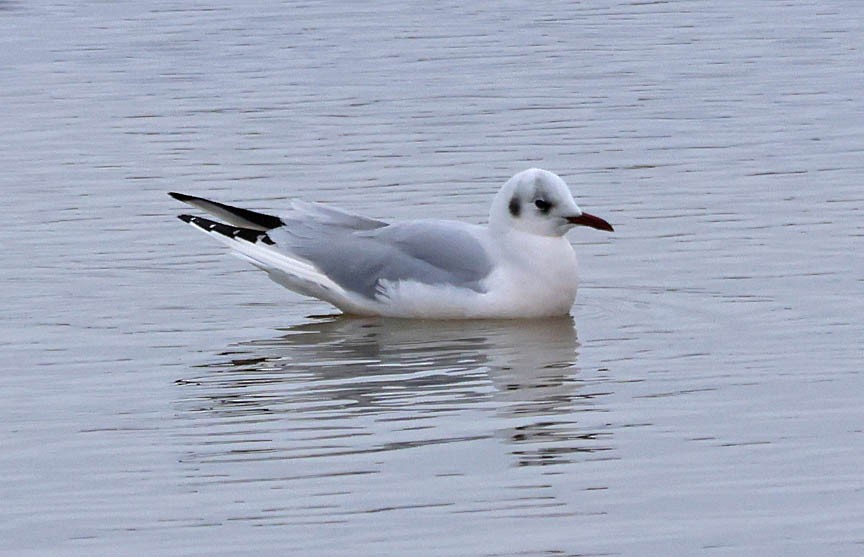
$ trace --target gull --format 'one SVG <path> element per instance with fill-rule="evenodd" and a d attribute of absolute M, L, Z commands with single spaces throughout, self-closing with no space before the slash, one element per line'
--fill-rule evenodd
<path fill-rule="evenodd" d="M 388 223 L 317 203 L 293 200 L 288 210 L 279 216 L 252 211 L 189 195 L 171 192 L 173 198 L 208 212 L 223 222 L 181 213 L 178 218 L 226 244 L 234 254 L 266 272 L 272 280 L 293 291 L 328 302 L 346 314 L 421 319 L 500 319 L 553 317 L 568 314 L 574 302 L 578 285 L 577 257 L 565 234 L 579 224 L 601 230 L 614 231 L 608 221 L 580 210 L 564 180 L 550 171 L 533 168 L 517 173 L 504 184 L 493 200 L 487 226 L 454 221 L 425 219 Z"/>

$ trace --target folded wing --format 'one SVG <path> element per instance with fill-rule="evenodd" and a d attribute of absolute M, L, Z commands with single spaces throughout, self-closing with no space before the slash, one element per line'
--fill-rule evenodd
<path fill-rule="evenodd" d="M 171 193 L 174 198 L 204 210 L 222 219 L 225 223 L 189 215 L 180 215 L 181 219 L 231 247 L 234 253 L 265 271 L 275 281 L 292 290 L 330 302 L 346 311 L 362 312 L 364 305 L 374 303 L 388 285 L 403 281 L 468 289 L 478 292 L 485 292 L 483 281 L 492 270 L 491 259 L 479 240 L 475 227 L 461 223 L 437 221 L 412 221 L 390 225 L 384 222 L 315 203 L 293 201 L 288 212 L 277 217 L 183 194 Z"/>
<path fill-rule="evenodd" d="M 479 292 L 485 291 L 482 281 L 492 270 L 491 260 L 470 225 L 459 226 L 456 222 L 422 221 L 409 221 L 365 231 L 355 231 L 318 235 L 298 234 L 295 228 L 287 226 L 271 231 L 270 236 L 277 246 L 308 261 L 342 287 L 368 298 L 375 298 L 385 284 L 406 281 L 470 289 Z"/>

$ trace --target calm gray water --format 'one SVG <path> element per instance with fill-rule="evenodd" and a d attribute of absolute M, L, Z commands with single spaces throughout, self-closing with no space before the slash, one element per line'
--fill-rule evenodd
<path fill-rule="evenodd" d="M 407 555 L 452 556 L 601 555 L 861 555 L 864 550 L 864 326 L 864 185 L 864 3 L 853 0 L 496 3 L 310 2 L 277 5 L 269 2 L 0 2 L 0 184 L 5 200 L 0 257 L 0 552 L 4 555 Z M 548 167 L 569 181 L 583 207 L 613 222 L 616 234 L 581 229 L 571 234 L 582 261 L 583 284 L 571 319 L 531 322 L 412 322 L 337 318 L 327 305 L 288 293 L 173 217 L 184 208 L 163 193 L 172 189 L 270 210 L 295 197 L 327 202 L 384 219 L 430 216 L 483 222 L 492 195 L 508 176 L 528 166 Z"/>

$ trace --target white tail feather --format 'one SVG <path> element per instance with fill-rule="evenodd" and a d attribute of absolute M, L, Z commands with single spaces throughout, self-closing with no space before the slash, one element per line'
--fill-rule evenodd
<path fill-rule="evenodd" d="M 232 249 L 233 254 L 263 270 L 275 281 L 289 288 L 304 294 L 320 298 L 340 305 L 348 296 L 344 289 L 309 263 L 259 243 L 253 243 L 240 239 L 232 238 L 216 232 L 208 230 L 195 226 L 200 230 L 215 238 Z"/>

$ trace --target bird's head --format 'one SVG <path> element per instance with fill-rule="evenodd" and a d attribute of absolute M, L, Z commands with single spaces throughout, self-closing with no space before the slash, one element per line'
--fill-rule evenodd
<path fill-rule="evenodd" d="M 544 236 L 561 237 L 578 224 L 612 232 L 612 226 L 601 218 L 583 212 L 576 203 L 566 183 L 554 173 L 540 169 L 532 168 L 516 174 L 506 182 L 494 199 L 490 214 L 490 226 L 495 228 L 514 229 L 527 233 Z"/>

